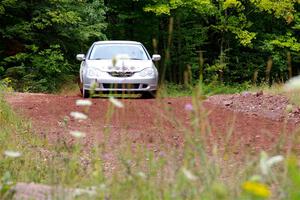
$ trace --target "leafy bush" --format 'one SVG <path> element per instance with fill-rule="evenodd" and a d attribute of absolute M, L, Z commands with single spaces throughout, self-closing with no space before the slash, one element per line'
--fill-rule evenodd
<path fill-rule="evenodd" d="M 3 63 L 5 66 L 9 66 L 5 72 L 4 77 L 9 78 L 12 82 L 11 84 L 15 90 L 19 91 L 42 92 L 51 92 L 56 91 L 67 78 L 70 73 L 71 67 L 67 60 L 65 58 L 61 50 L 59 45 L 52 45 L 47 49 L 39 50 L 37 47 L 33 46 L 28 47 L 30 53 L 19 53 L 13 56 L 5 58 Z"/>

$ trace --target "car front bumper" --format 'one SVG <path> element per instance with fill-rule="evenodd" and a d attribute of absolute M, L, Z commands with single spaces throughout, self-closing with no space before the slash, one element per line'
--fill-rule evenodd
<path fill-rule="evenodd" d="M 134 92 L 153 91 L 157 90 L 157 85 L 158 79 L 156 78 L 137 78 L 129 77 L 125 78 L 113 77 L 108 78 L 110 79 L 105 79 L 101 78 L 93 79 L 85 78 L 83 81 L 83 89 L 86 90 L 92 90 L 97 92 L 104 91 L 111 91 L 120 92 L 118 91 Z"/>

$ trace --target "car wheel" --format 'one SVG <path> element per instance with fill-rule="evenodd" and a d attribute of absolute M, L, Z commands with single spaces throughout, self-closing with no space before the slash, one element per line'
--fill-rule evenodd
<path fill-rule="evenodd" d="M 90 93 L 89 90 L 82 89 L 82 94 L 83 98 L 89 98 L 90 97 Z"/>
<path fill-rule="evenodd" d="M 156 97 L 156 95 L 157 91 L 149 91 L 147 92 L 143 92 L 142 94 L 142 98 L 147 99 L 151 99 Z"/>

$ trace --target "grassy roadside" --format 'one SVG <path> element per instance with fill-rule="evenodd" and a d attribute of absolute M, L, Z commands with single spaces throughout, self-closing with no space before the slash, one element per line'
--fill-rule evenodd
<path fill-rule="evenodd" d="M 253 86 L 250 85 L 245 83 L 245 84 L 238 85 L 234 85 L 214 84 L 202 84 L 201 87 L 201 91 L 202 95 L 209 96 L 219 94 L 231 94 L 238 93 L 243 91 L 248 90 Z M 167 83 L 161 88 L 163 96 L 172 97 L 188 96 L 192 96 L 193 94 L 194 87 L 189 87 L 182 85 Z"/>
<path fill-rule="evenodd" d="M 38 152 L 33 150 L 35 148 L 43 145 L 41 140 L 35 138 L 30 136 L 30 123 L 25 122 L 14 113 L 4 100 L 2 94 L 0 97 L 0 153 L 0 167 L 1 185 L 8 187 L 12 185 L 17 181 L 40 181 L 45 180 L 45 176 L 43 176 L 47 171 L 47 165 L 43 163 Z M 4 190 L 2 193 L 6 192 Z"/>
<path fill-rule="evenodd" d="M 286 93 L 283 88 L 284 84 L 274 84 L 271 86 L 264 84 L 258 85 L 254 85 L 249 83 L 237 84 L 228 85 L 216 83 L 218 84 L 216 84 L 210 83 L 212 84 L 202 84 L 201 87 L 201 94 L 205 96 L 210 96 L 220 94 L 232 94 L 244 92 L 244 91 L 255 92 L 264 91 L 262 92 L 276 95 L 281 94 L 286 96 L 291 97 L 292 94 Z M 163 97 L 176 97 L 189 96 L 193 96 L 193 92 L 195 87 L 189 87 L 182 85 L 167 83 L 165 85 L 161 87 L 161 93 Z M 298 100 L 300 103 L 299 99 L 295 99 Z"/>
<path fill-rule="evenodd" d="M 15 114 L 0 95 L 0 169 L 1 185 L 9 187 L 17 182 L 33 182 L 51 185 L 60 185 L 64 187 L 93 187 L 97 193 L 95 196 L 79 197 L 78 199 L 189 199 L 244 199 L 248 200 L 265 199 L 288 199 L 295 200 L 299 199 L 300 178 L 297 158 L 290 153 L 285 154 L 281 157 L 275 155 L 284 153 L 271 150 L 273 157 L 263 152 L 256 156 L 245 155 L 245 159 L 237 163 L 232 152 L 222 152 L 217 144 L 207 144 L 206 140 L 210 133 L 205 131 L 209 130 L 205 113 L 199 112 L 190 113 L 193 121 L 198 121 L 191 130 L 186 130 L 185 136 L 186 146 L 179 152 L 174 150 L 165 156 L 157 157 L 151 152 L 141 146 L 135 152 L 131 152 L 131 144 L 127 144 L 120 149 L 119 160 L 120 165 L 114 173 L 105 177 L 103 172 L 104 166 L 102 155 L 105 147 L 100 145 L 95 147 L 89 155 L 90 163 L 87 167 L 81 164 L 82 154 L 80 140 L 69 148 L 62 143 L 51 145 L 47 141 L 33 134 L 29 123 Z M 201 110 L 201 101 L 194 101 L 193 106 L 194 111 Z M 20 153 L 20 156 L 12 156 L 6 153 L 7 150 Z M 213 151 L 208 155 L 205 149 L 209 145 L 213 145 Z M 194 100 L 199 99 L 198 92 L 192 94 Z M 2 187 L 1 194 L 3 198 L 6 187 Z M 181 160 L 175 159 L 179 154 Z"/>
<path fill-rule="evenodd" d="M 33 132 L 29 121 L 24 119 L 13 112 L 9 105 L 5 101 L 2 93 L 0 96 L 0 199 L 10 199 L 9 193 L 6 192 L 18 182 L 32 183 L 31 182 L 49 185 L 58 185 L 64 187 L 76 187 L 80 185 L 83 187 L 90 185 L 89 181 L 90 179 L 88 169 L 83 167 L 81 163 L 80 153 L 80 147 L 76 146 L 68 147 L 63 143 L 49 144 L 47 140 L 38 135 Z"/>

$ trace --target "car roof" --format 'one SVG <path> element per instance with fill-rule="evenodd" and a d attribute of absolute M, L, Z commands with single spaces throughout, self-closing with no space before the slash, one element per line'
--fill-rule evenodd
<path fill-rule="evenodd" d="M 141 43 L 139 42 L 133 41 L 117 40 L 110 40 L 106 41 L 98 41 L 93 44 L 128 44 L 141 45 Z"/>

